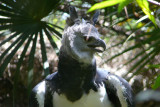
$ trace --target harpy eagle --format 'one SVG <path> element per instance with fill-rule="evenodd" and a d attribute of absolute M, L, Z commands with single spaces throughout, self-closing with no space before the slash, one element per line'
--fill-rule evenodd
<path fill-rule="evenodd" d="M 58 66 L 58 72 L 48 75 L 44 80 L 34 87 L 31 93 L 29 103 L 29 107 L 133 107 L 133 103 L 132 90 L 130 86 L 127 81 L 122 78 L 115 75 L 101 68 L 97 68 L 96 63 L 94 56 L 95 52 L 102 52 L 105 50 L 106 46 L 105 42 L 100 38 L 100 34 L 94 26 L 98 18 L 99 12 L 95 13 L 91 22 L 83 20 L 85 19 L 80 20 L 74 7 L 72 5 L 69 9 L 70 15 L 70 23 L 64 31 L 62 41 L 62 45 L 60 50 Z"/>

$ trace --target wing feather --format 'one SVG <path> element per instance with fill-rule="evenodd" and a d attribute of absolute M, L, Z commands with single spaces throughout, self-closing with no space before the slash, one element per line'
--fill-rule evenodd
<path fill-rule="evenodd" d="M 124 79 L 116 75 L 112 74 L 109 72 L 103 69 L 98 68 L 97 71 L 96 81 L 99 82 L 103 81 L 106 87 L 106 90 L 109 98 L 112 103 L 115 107 L 120 107 L 119 105 L 121 105 L 121 107 L 129 107 L 133 107 L 133 100 L 132 89 L 128 82 Z"/>

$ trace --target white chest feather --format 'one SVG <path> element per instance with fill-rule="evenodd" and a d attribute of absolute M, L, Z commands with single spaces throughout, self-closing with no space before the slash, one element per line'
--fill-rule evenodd
<path fill-rule="evenodd" d="M 38 88 L 37 91 L 36 97 L 39 105 L 39 107 L 43 107 L 44 105 L 45 96 L 44 98 L 45 88 L 45 81 L 44 81 L 40 83 Z"/>
<path fill-rule="evenodd" d="M 105 88 L 103 84 L 98 90 L 98 92 L 96 92 L 92 90 L 90 90 L 89 94 L 85 94 L 78 100 L 74 102 L 68 101 L 68 100 L 65 95 L 62 95 L 64 94 L 59 95 L 56 93 L 54 93 L 53 97 L 53 101 L 54 107 L 112 107 L 110 101 L 108 100 L 108 96 L 105 89 Z"/>

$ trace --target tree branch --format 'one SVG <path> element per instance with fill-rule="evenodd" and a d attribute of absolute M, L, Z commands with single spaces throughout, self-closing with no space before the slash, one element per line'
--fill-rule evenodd
<path fill-rule="evenodd" d="M 154 0 L 148 0 L 148 2 L 149 2 L 156 5 L 160 6 L 160 2 L 158 2 Z"/>

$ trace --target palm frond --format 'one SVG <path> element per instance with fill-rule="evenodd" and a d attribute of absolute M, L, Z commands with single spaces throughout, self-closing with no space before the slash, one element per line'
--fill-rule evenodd
<path fill-rule="evenodd" d="M 11 48 L 15 46 L 17 42 L 18 43 L 22 38 L 22 36 L 19 36 L 8 48 L 4 51 L 0 57 L 0 63 L 5 56 L 6 54 L 7 56 L 7 54 Z M 1 69 L 0 72 L 3 72 Z M 4 69 L 5 69 L 5 68 L 4 67 Z"/>
<path fill-rule="evenodd" d="M 34 61 L 34 56 L 36 49 L 37 40 L 38 36 L 38 32 L 35 36 L 34 34 L 34 38 L 33 41 L 32 46 L 29 57 L 28 70 L 28 96 L 29 94 L 30 93 L 32 88 L 32 84 L 34 72 L 33 73 Z"/>
<path fill-rule="evenodd" d="M 53 49 L 57 50 L 58 48 L 55 42 L 50 34 L 47 29 L 44 29 L 44 31 L 46 35 L 47 36 L 49 41 L 50 41 L 50 43 L 53 48 Z"/>
<path fill-rule="evenodd" d="M 50 39 L 52 39 L 52 35 L 55 34 L 61 37 L 61 34 L 52 27 L 59 28 L 60 30 L 60 27 L 56 26 L 57 25 L 51 27 L 50 25 L 52 25 L 50 23 L 42 21 L 42 19 L 48 15 L 57 8 L 58 4 L 62 1 L 56 0 L 1 0 L 0 5 L 0 32 L 0 37 L 3 37 L 7 38 L 0 42 L 0 46 L 4 45 L 6 43 L 11 41 L 16 38 L 18 38 L 1 54 L 0 59 L 0 76 L 2 76 L 5 69 L 10 61 L 14 55 L 27 39 L 31 36 L 38 36 L 39 33 L 41 38 L 41 40 L 40 38 L 42 49 L 42 51 L 45 51 L 45 52 L 42 52 L 42 58 L 48 59 L 47 58 L 45 49 L 44 44 L 44 39 L 43 39 L 45 35 L 46 34 L 53 48 L 57 48 L 54 41 Z M 12 49 L 11 53 L 9 55 L 8 52 Z M 21 66 L 18 66 L 18 70 L 19 68 Z M 45 31 L 45 33 L 41 32 L 44 31 Z M 25 51 L 24 55 L 26 53 Z M 30 61 L 28 62 L 33 62 L 31 61 Z M 14 50 L 13 48 L 14 46 Z"/>
<path fill-rule="evenodd" d="M 40 33 L 40 37 L 41 51 L 43 64 L 43 68 L 45 72 L 44 73 L 46 77 L 49 73 L 49 64 L 46 53 L 46 49 L 43 36 L 42 31 Z"/>
<path fill-rule="evenodd" d="M 43 21 L 43 17 L 44 18 L 57 9 L 57 6 L 64 0 L 11 0 L 1 0 L 0 3 L 0 36 L 1 40 L 0 43 L 0 47 L 4 46 L 7 42 L 11 43 L 4 51 L 0 53 L 0 77 L 3 76 L 5 70 L 7 66 L 18 50 L 24 46 L 24 48 L 21 54 L 19 56 L 21 57 L 18 59 L 16 71 L 14 74 L 14 78 L 13 97 L 13 106 L 15 106 L 16 102 L 16 91 L 21 69 L 20 69 L 25 56 L 28 50 L 31 48 L 28 61 L 28 75 L 27 79 L 29 80 L 27 82 L 28 96 L 33 86 L 32 85 L 34 73 L 34 68 L 33 70 L 34 64 L 34 59 L 36 50 L 36 46 L 38 38 L 40 37 L 40 41 L 42 57 L 43 65 L 46 65 L 47 59 L 44 37 L 47 36 L 51 44 L 51 45 L 54 49 L 58 49 L 56 44 L 54 40 L 52 38 L 53 35 L 58 35 L 56 36 L 61 37 L 61 33 L 60 33 L 55 29 L 57 28 L 62 30 L 62 28 L 56 25 Z M 49 65 L 48 63 L 48 67 L 44 66 L 45 76 L 49 74 Z"/>
<path fill-rule="evenodd" d="M 20 68 L 24 59 L 26 53 L 30 43 L 31 43 L 33 36 L 31 35 L 28 39 L 28 40 L 23 50 L 23 51 L 20 56 L 19 60 L 17 64 L 17 68 L 14 76 L 14 80 L 13 93 L 13 105 L 15 105 L 17 93 L 16 89 L 17 89 L 19 79 L 20 73 Z"/>

